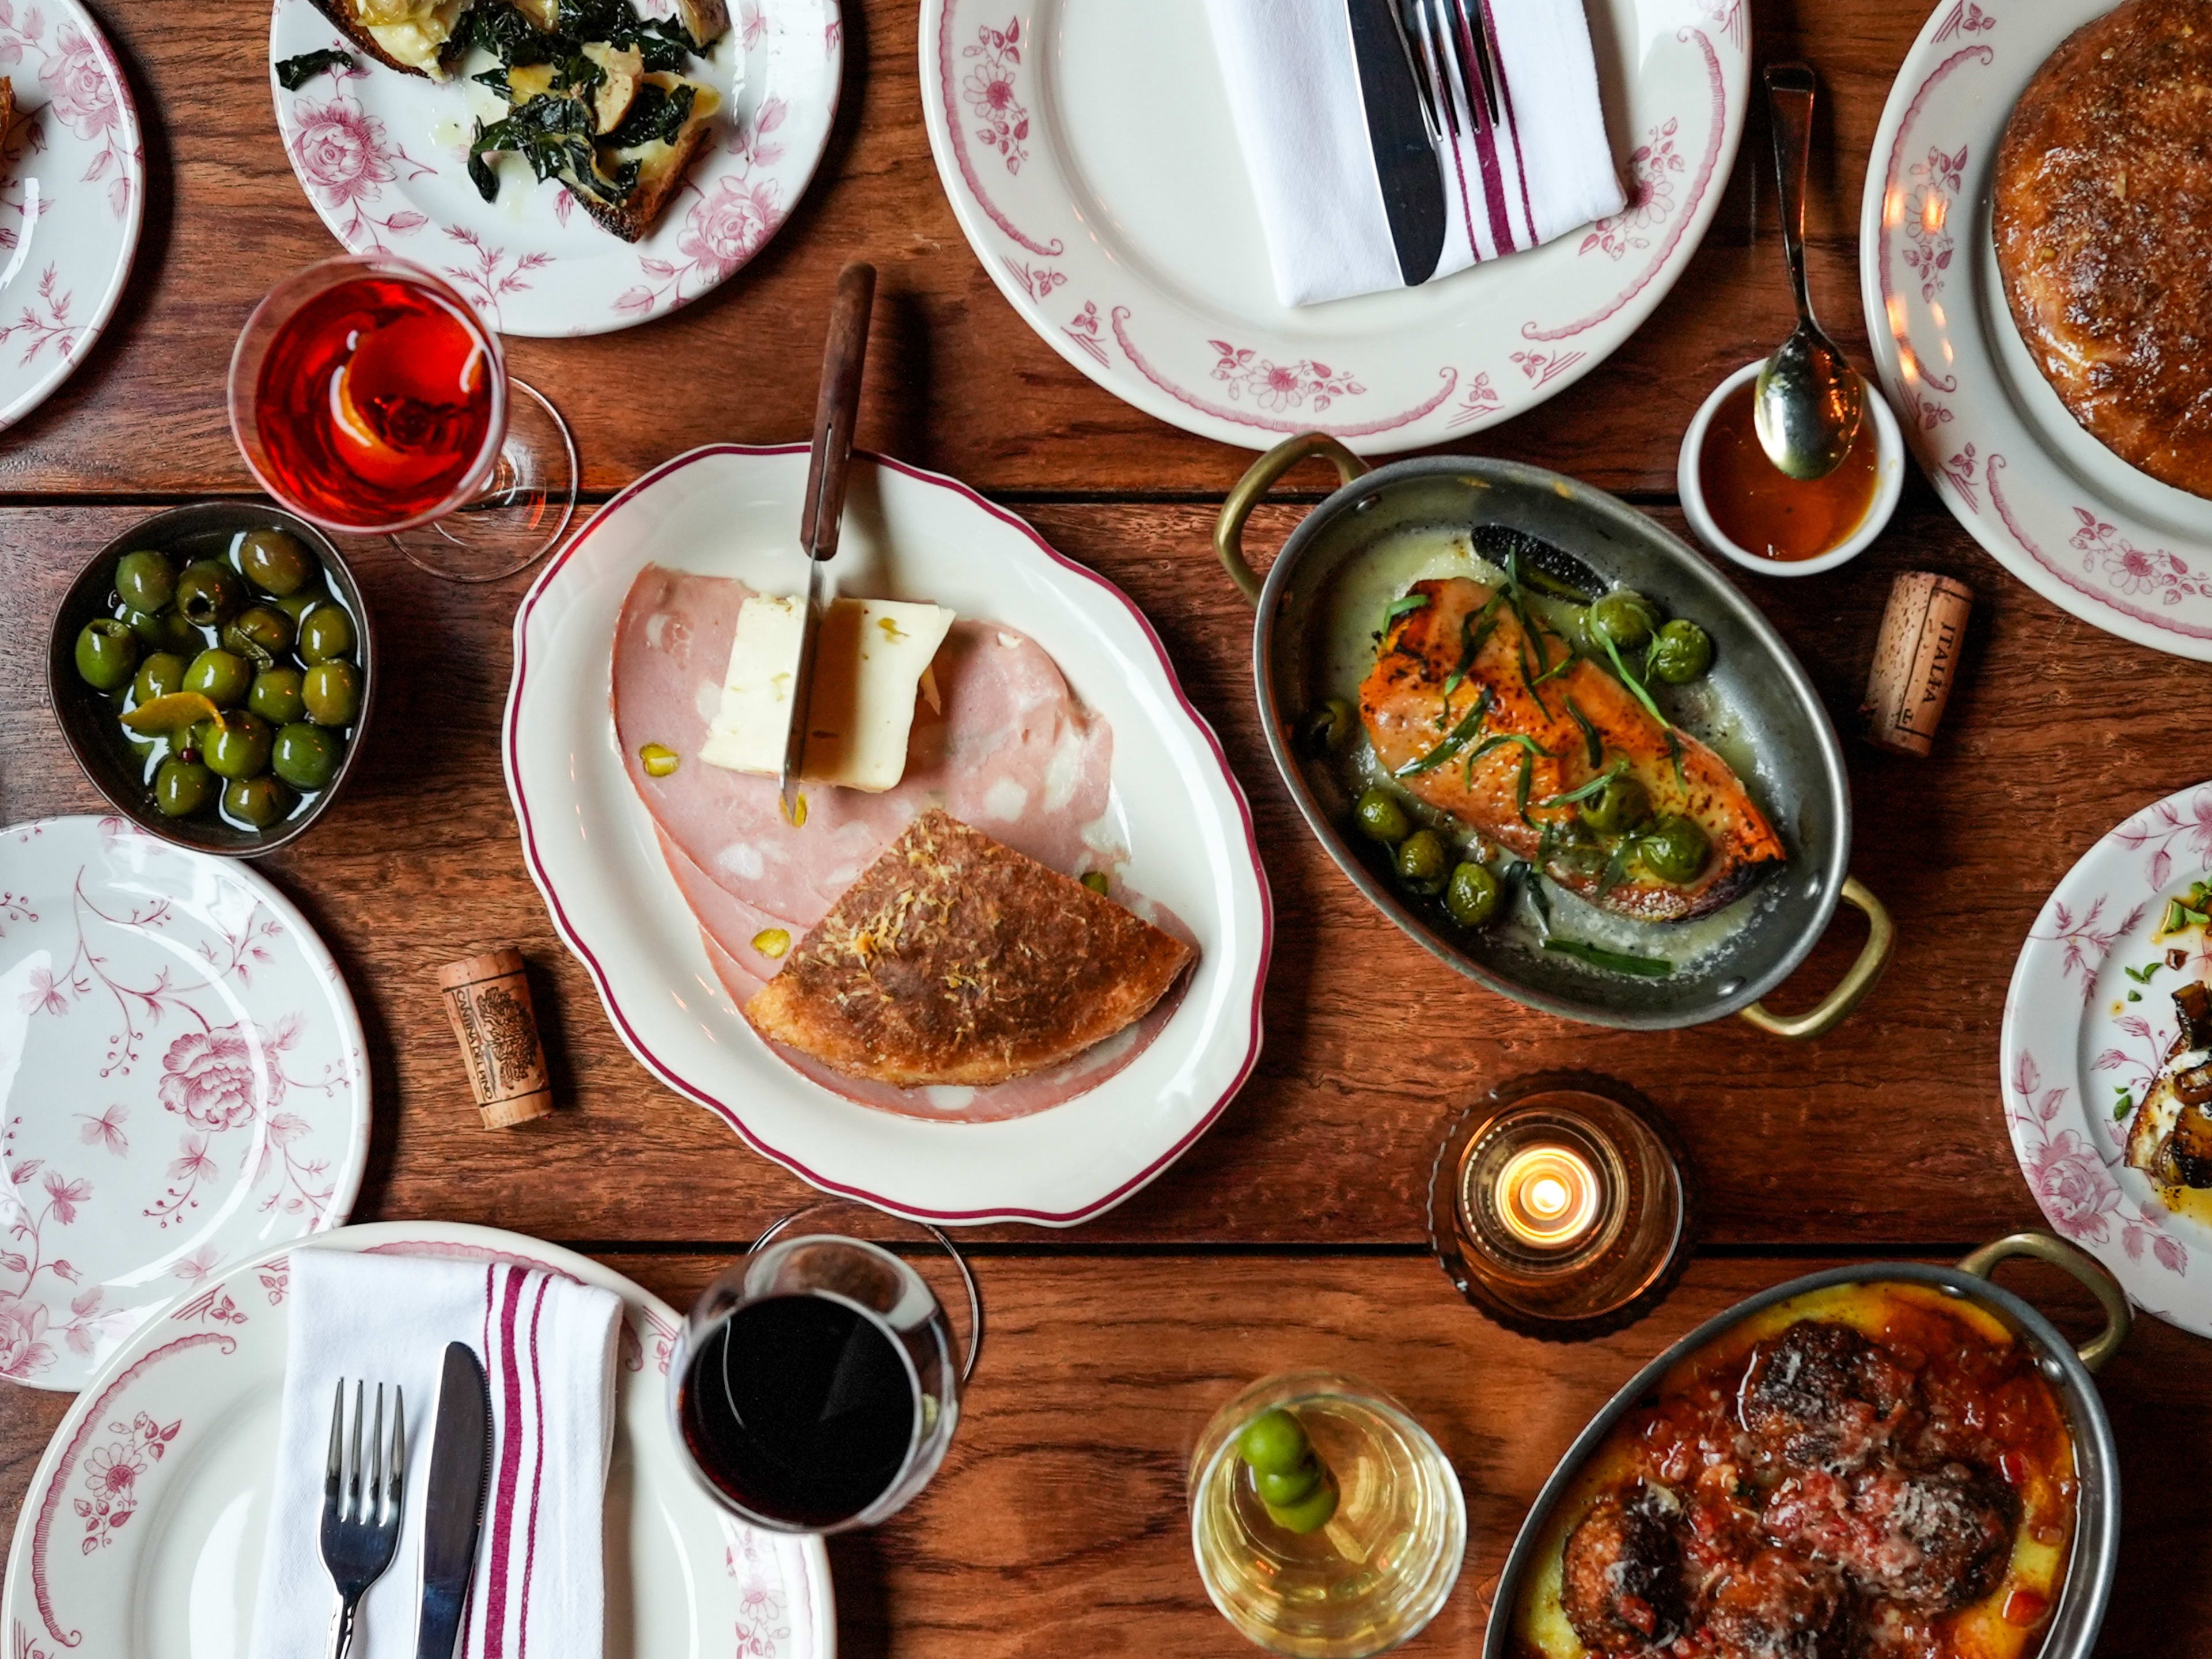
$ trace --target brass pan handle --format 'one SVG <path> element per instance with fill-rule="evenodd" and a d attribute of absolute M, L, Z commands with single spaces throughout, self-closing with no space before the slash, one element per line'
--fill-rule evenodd
<path fill-rule="evenodd" d="M 1845 880 L 1839 896 L 1863 912 L 1868 920 L 1870 933 L 1856 960 L 1826 998 L 1804 1014 L 1789 1017 L 1775 1016 L 1759 1001 L 1740 1011 L 1739 1017 L 1759 1030 L 1781 1037 L 1805 1041 L 1826 1034 L 1845 1018 L 1873 988 L 1889 962 L 1895 943 L 1895 927 L 1884 905 L 1854 876 Z"/>
<path fill-rule="evenodd" d="M 1332 435 L 1310 431 L 1286 439 L 1255 461 L 1226 498 L 1218 520 L 1213 540 L 1216 555 L 1245 599 L 1256 605 L 1262 587 L 1261 578 L 1251 568 L 1243 551 L 1243 536 L 1249 517 L 1273 486 L 1294 466 L 1311 456 L 1323 456 L 1333 463 L 1342 483 L 1347 484 L 1370 470 L 1367 464 Z"/>
<path fill-rule="evenodd" d="M 1977 1249 L 1956 1264 L 1960 1271 L 1984 1279 L 1992 1279 L 1996 1266 L 2008 1258 L 2028 1257 L 2060 1268 L 2088 1289 L 2100 1304 L 2107 1321 L 2102 1332 L 2076 1350 L 2081 1364 L 2092 1374 L 2098 1372 L 2124 1343 L 2132 1327 L 2132 1311 L 2126 1294 L 2106 1266 L 2077 1247 L 2045 1231 L 2014 1233 Z"/>

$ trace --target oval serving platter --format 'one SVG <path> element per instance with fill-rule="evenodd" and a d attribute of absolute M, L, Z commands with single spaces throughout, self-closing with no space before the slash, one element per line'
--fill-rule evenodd
<path fill-rule="evenodd" d="M 1131 889 L 1162 903 L 1189 926 L 1200 947 L 1188 991 L 1156 1041 L 1101 1086 L 1049 1110 L 994 1122 L 933 1122 L 866 1108 L 805 1079 L 760 1042 L 720 987 L 622 763 L 610 707 L 611 651 L 616 620 L 636 572 L 649 561 L 787 593 L 805 586 L 796 538 L 809 449 L 800 444 L 767 448 L 713 445 L 668 461 L 606 505 L 543 573 L 520 608 L 503 752 L 526 861 L 562 937 L 592 975 L 617 1031 L 650 1072 L 726 1121 L 747 1143 L 817 1186 L 926 1221 L 1072 1225 L 1116 1205 L 1164 1170 L 1219 1114 L 1251 1071 L 1261 1043 L 1260 999 L 1271 945 L 1272 909 L 1247 805 L 1211 730 L 1188 702 L 1152 629 L 1118 589 L 1050 549 L 1025 523 L 951 481 L 888 459 L 857 458 L 833 579 L 845 593 L 936 602 L 1023 630 L 1054 657 L 1077 696 L 1113 726 L 1112 804 L 1131 857 L 1121 870 Z"/>

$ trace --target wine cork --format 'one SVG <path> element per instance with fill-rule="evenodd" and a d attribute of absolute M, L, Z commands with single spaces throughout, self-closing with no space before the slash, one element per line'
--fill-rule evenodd
<path fill-rule="evenodd" d="M 486 1127 L 507 1127 L 547 1115 L 554 1109 L 550 1079 L 521 955 L 513 948 L 504 948 L 445 966 L 437 975 L 450 1022 L 468 1070 L 471 1089 Z"/>
<path fill-rule="evenodd" d="M 1972 602 L 1972 590 L 1954 579 L 1927 572 L 1904 572 L 1895 578 L 1880 629 L 1863 708 L 1868 740 L 1886 750 L 1924 757 L 1929 754 L 1950 693 Z"/>

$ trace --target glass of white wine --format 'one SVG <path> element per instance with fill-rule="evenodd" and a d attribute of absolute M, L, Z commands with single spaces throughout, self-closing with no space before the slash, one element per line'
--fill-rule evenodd
<path fill-rule="evenodd" d="M 1209 1422 L 1192 1457 L 1189 1499 L 1194 1554 L 1209 1595 L 1224 1617 L 1255 1644 L 1297 1659 L 1362 1659 L 1395 1646 L 1421 1631 L 1442 1607 L 1458 1577 L 1466 1546 L 1466 1507 L 1455 1471 L 1437 1443 L 1389 1395 L 1342 1375 L 1313 1370 L 1265 1378 L 1226 1403 Z"/>

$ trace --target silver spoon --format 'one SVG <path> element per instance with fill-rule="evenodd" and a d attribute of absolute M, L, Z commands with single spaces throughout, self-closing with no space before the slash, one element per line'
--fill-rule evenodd
<path fill-rule="evenodd" d="M 1765 72 L 1779 185 L 1780 222 L 1799 318 L 1796 330 L 1762 368 L 1756 384 L 1754 421 L 1762 447 L 1778 470 L 1796 479 L 1816 479 L 1833 471 L 1850 450 L 1863 416 L 1863 385 L 1859 376 L 1814 319 L 1808 289 L 1803 246 L 1804 199 L 1815 81 L 1811 68 L 1802 62 L 1769 64 Z"/>

